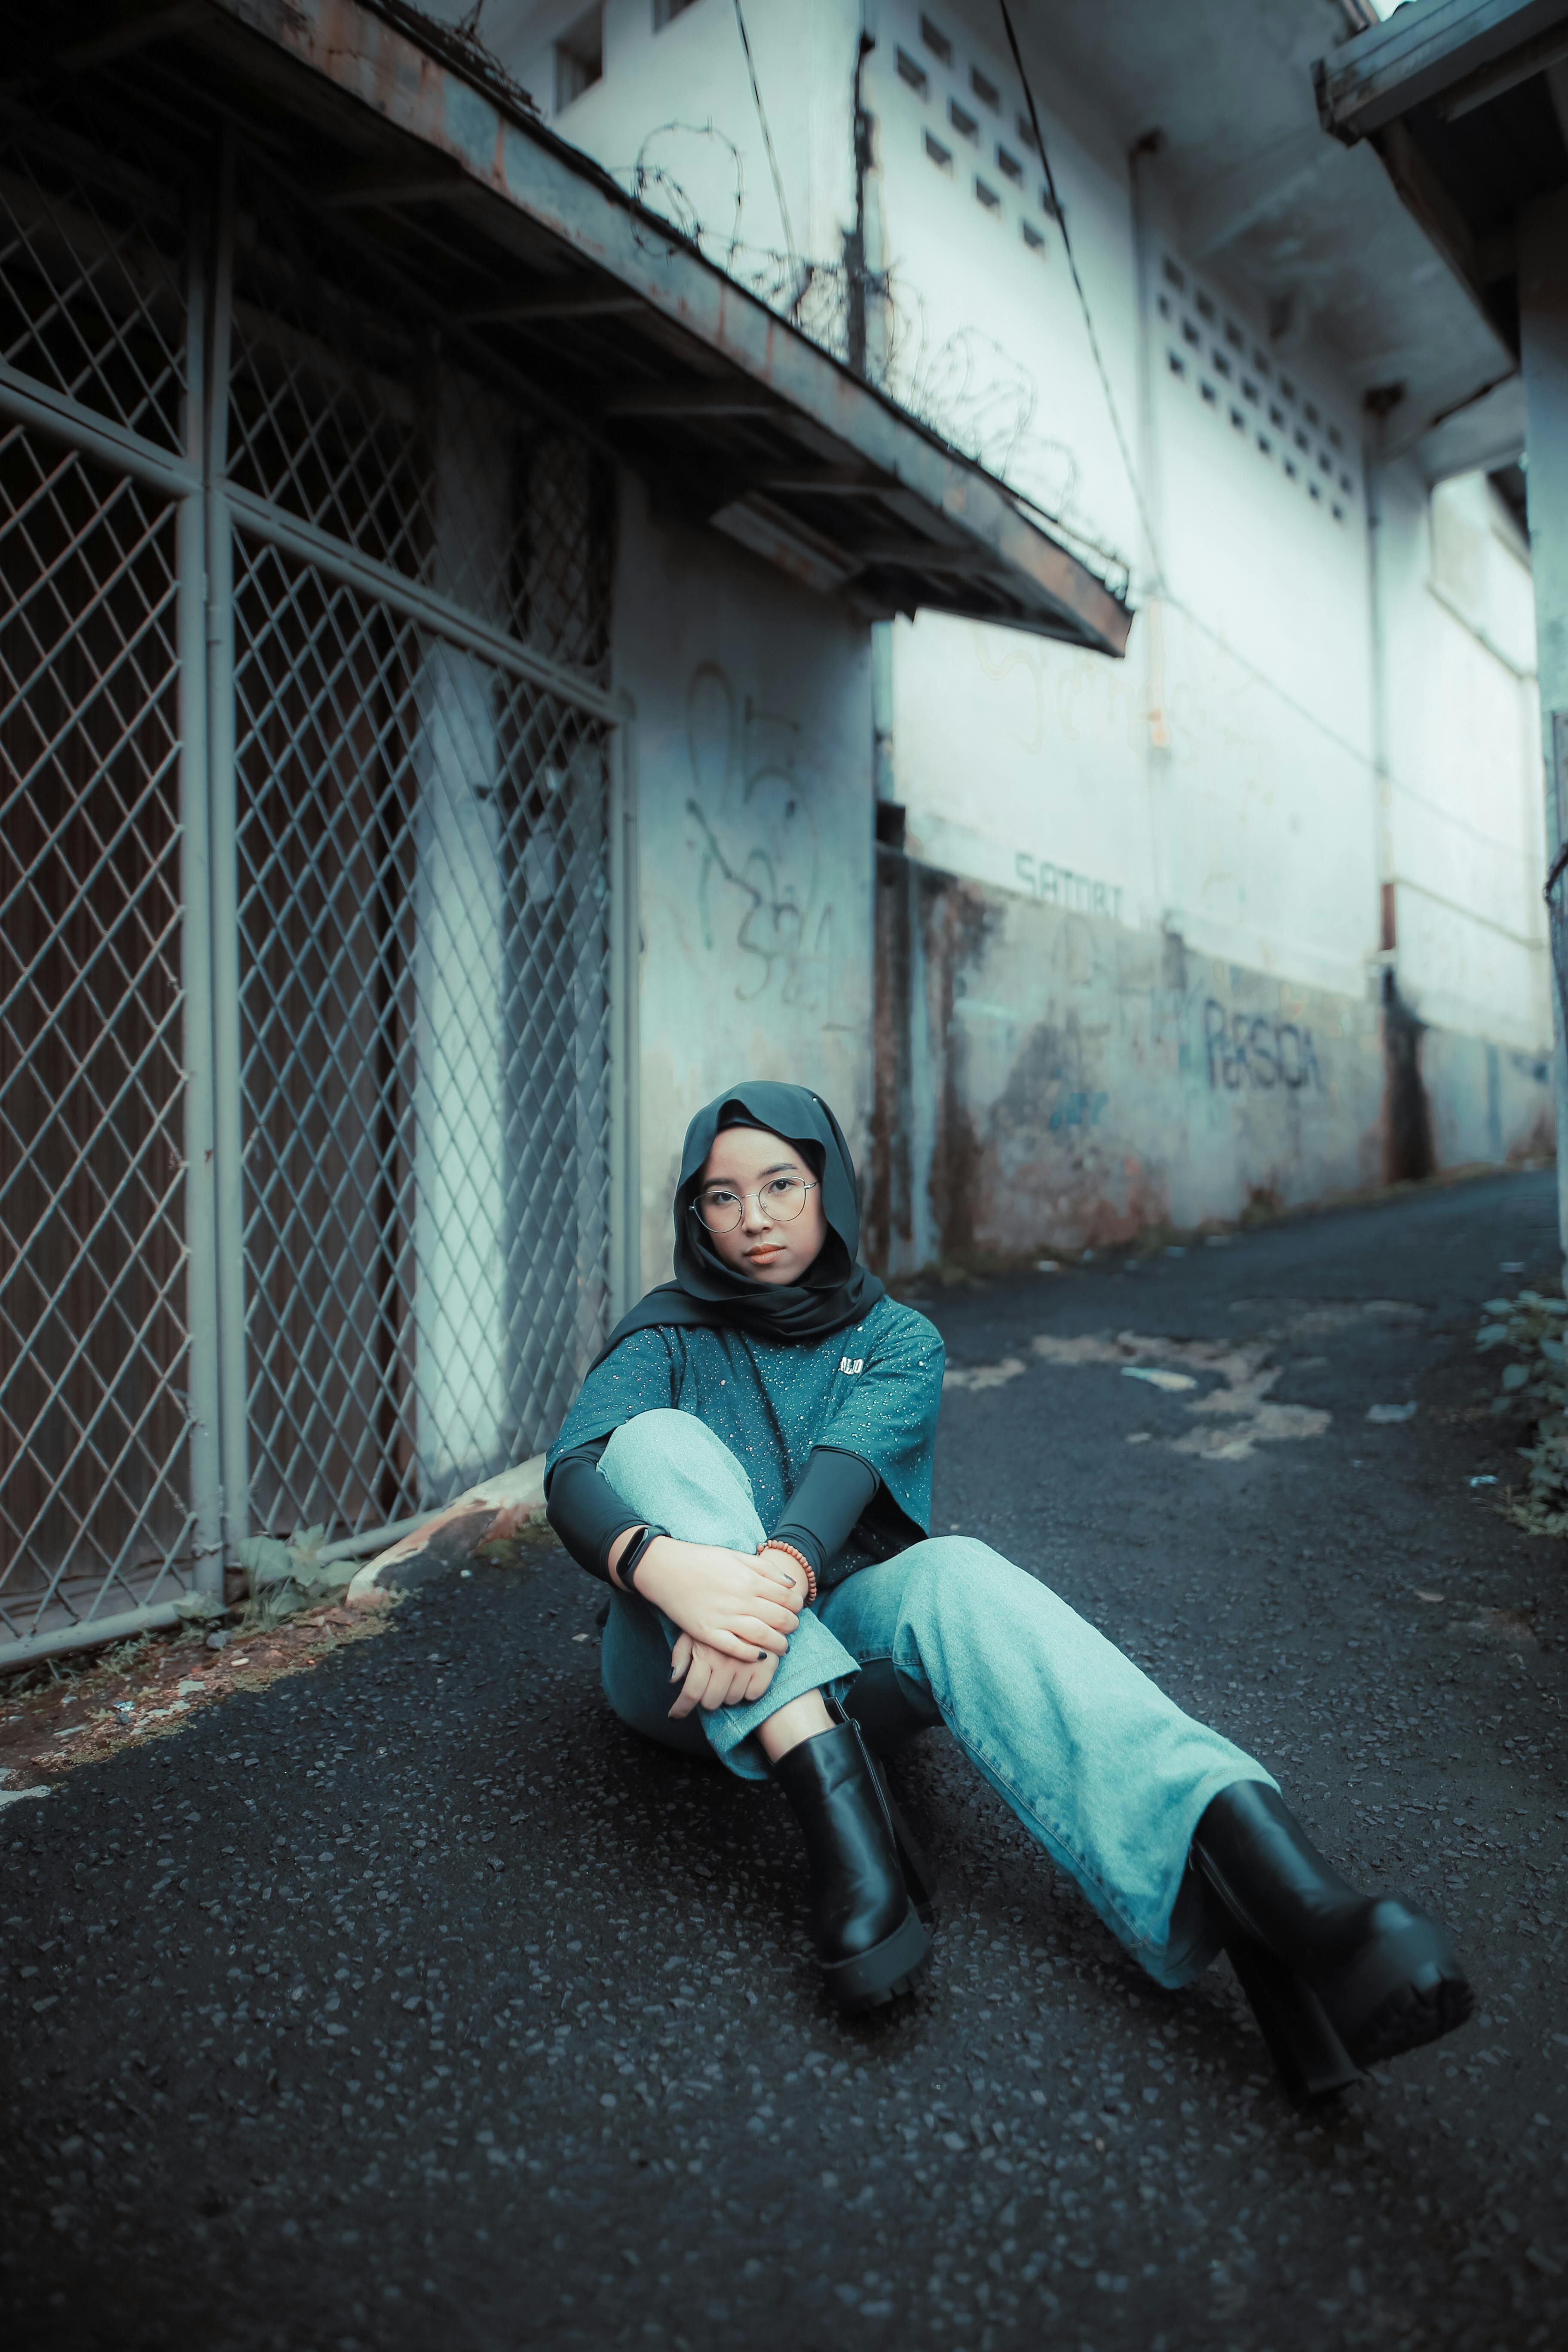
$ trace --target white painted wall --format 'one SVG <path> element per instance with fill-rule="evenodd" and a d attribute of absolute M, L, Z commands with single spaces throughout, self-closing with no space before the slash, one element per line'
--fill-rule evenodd
<path fill-rule="evenodd" d="M 634 698 L 640 915 L 642 1280 L 647 1286 L 669 1275 L 669 1203 L 690 1114 L 726 1085 L 746 1076 L 810 1085 L 835 1107 L 858 1160 L 865 1152 L 872 1096 L 872 805 L 870 658 L 868 629 L 842 606 L 813 595 L 715 534 L 654 520 L 640 484 L 625 481 L 614 634 L 616 683 Z"/>
<path fill-rule="evenodd" d="M 1384 478 L 1380 550 L 1389 718 L 1388 859 L 1396 891 L 1396 958 L 1402 994 L 1423 1021 L 1524 1050 L 1540 1049 L 1551 1035 L 1548 960 L 1541 891 L 1544 827 L 1532 586 L 1527 551 L 1518 529 L 1483 475 L 1447 482 L 1431 494 L 1408 467 L 1395 467 Z"/>
<path fill-rule="evenodd" d="M 1329 352 L 1295 334 L 1272 341 L 1264 311 L 1196 272 L 1163 232 L 1158 160 L 1132 169 L 1109 124 L 1060 72 L 1035 93 L 1110 390 L 1101 381 L 1003 40 L 922 0 L 875 0 L 863 92 L 875 123 L 868 258 L 892 272 L 890 380 L 900 394 L 1131 572 L 1138 615 L 1125 663 L 932 614 L 893 625 L 885 651 L 891 728 L 879 788 L 904 802 L 912 854 L 959 875 L 1144 933 L 1173 933 L 1212 963 L 1366 1005 L 1383 983 L 1381 883 L 1395 877 L 1398 982 L 1409 1006 L 1437 1032 L 1515 1055 L 1521 1103 L 1550 1022 L 1538 908 L 1541 785 L 1524 554 L 1484 482 L 1447 488 L 1432 505 L 1414 473 L 1384 478 L 1376 612 L 1359 404 Z M 791 227 L 777 198 L 731 0 L 698 0 L 657 35 L 652 0 L 604 0 L 604 79 L 555 118 L 558 130 L 625 177 L 640 156 L 681 184 L 649 184 L 647 198 L 700 225 L 712 257 L 752 275 L 769 248 L 837 260 L 854 215 L 850 91 L 862 10 L 855 0 L 747 0 L 747 19 Z M 1495 1132 L 1512 1149 L 1531 1123 L 1484 1055 L 1448 1054 L 1436 1122 L 1441 1163 Z M 785 670 L 739 607 L 723 614 L 725 676 L 743 701 L 748 661 L 769 668 L 764 707 L 831 709 L 822 740 L 836 742 L 861 693 Z M 583 13 L 571 0 L 490 0 L 484 36 L 552 113 L 551 43 Z M 666 939 L 689 976 L 644 1011 L 648 1053 L 703 991 L 682 906 Z M 843 625 L 807 602 L 795 624 L 802 654 Z M 672 669 L 655 664 L 662 695 L 708 657 L 688 630 Z M 693 836 L 675 828 L 652 864 L 689 879 Z M 762 1045 L 729 981 L 724 1036 Z M 1110 415 L 1113 400 L 1144 490 L 1142 511 Z M 847 733 L 823 769 L 861 775 Z M 786 592 L 747 572 L 752 611 Z M 1468 1104 L 1485 1065 L 1493 1113 Z M 655 763 L 679 770 L 677 725 Z M 665 551 L 634 537 L 626 559 Z M 668 633 L 678 598 L 650 617 Z"/>

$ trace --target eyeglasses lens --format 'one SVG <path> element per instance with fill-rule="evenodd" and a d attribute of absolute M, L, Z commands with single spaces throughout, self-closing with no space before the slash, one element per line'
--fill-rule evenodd
<path fill-rule="evenodd" d="M 788 1222 L 801 1216 L 808 1188 L 800 1179 L 778 1178 L 763 1185 L 756 1195 L 764 1216 L 773 1222 Z M 695 1205 L 699 1218 L 710 1233 L 722 1234 L 735 1231 L 744 1220 L 744 1199 L 727 1190 L 700 1196 Z"/>

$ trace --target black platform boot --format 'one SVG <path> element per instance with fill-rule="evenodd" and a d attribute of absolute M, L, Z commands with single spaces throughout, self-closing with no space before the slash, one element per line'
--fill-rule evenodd
<path fill-rule="evenodd" d="M 1394 1895 L 1370 1896 L 1355 1889 L 1323 1860 L 1277 1793 L 1262 1784 L 1243 1782 L 1224 1790 L 1205 1810 L 1193 1841 L 1192 1860 L 1215 1903 L 1224 1943 L 1283 2077 L 1299 2096 L 1323 2096 L 1355 2081 L 1361 2069 L 1426 2043 L 1466 2022 L 1475 2000 L 1451 1937 L 1445 1928 Z"/>
<path fill-rule="evenodd" d="M 881 1784 L 855 1724 L 845 1722 L 799 1743 L 773 1763 L 771 1771 L 793 1807 L 805 1837 L 810 1867 L 812 1931 L 824 1977 L 837 2003 L 847 2011 L 879 2005 L 913 1988 L 928 1964 L 931 1942 L 912 1901 Z"/>

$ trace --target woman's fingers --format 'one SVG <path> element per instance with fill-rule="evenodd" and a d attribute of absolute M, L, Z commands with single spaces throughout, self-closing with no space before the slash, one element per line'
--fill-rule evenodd
<path fill-rule="evenodd" d="M 734 1622 L 730 1630 L 741 1640 L 749 1645 L 749 1656 L 754 1659 L 757 1650 L 765 1650 L 775 1657 L 784 1655 L 788 1646 L 788 1633 L 756 1617 L 741 1617 Z"/>
<path fill-rule="evenodd" d="M 700 1702 L 705 1711 L 715 1711 L 732 1703 L 740 1697 L 748 1678 L 747 1672 L 738 1668 L 726 1675 L 721 1665 L 713 1675 Z"/>
<path fill-rule="evenodd" d="M 668 1713 L 672 1719 L 681 1719 L 691 1713 L 700 1702 L 712 1677 L 713 1668 L 701 1654 L 698 1653 L 692 1659 L 682 1687 Z"/>
<path fill-rule="evenodd" d="M 692 1638 L 684 1632 L 679 1634 L 671 1653 L 671 1680 L 679 1680 L 683 1676 L 690 1664 L 693 1651 Z"/>
<path fill-rule="evenodd" d="M 784 1637 L 759 1625 L 753 1630 L 736 1631 L 727 1627 L 706 1631 L 698 1638 L 702 1645 L 738 1664 L 755 1664 L 760 1651 L 769 1651 L 777 1655 L 783 1655 L 787 1646 Z"/>
<path fill-rule="evenodd" d="M 798 1624 L 798 1612 L 786 1603 L 778 1601 L 769 1597 L 756 1596 L 745 1606 L 747 1614 L 760 1619 L 781 1633 L 787 1634 L 795 1633 Z"/>

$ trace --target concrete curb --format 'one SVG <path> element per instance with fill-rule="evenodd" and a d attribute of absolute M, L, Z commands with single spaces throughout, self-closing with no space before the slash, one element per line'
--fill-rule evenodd
<path fill-rule="evenodd" d="M 344 1596 L 350 1606 L 375 1606 L 386 1592 L 417 1588 L 469 1559 L 483 1541 L 503 1539 L 543 1517 L 544 1454 L 541 1454 L 468 1490 L 440 1513 L 369 1560 L 354 1575 Z"/>

